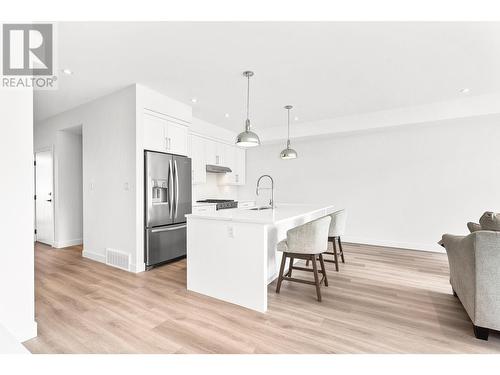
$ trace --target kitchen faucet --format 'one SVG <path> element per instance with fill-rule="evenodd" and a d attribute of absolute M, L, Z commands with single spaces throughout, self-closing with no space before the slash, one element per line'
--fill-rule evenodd
<path fill-rule="evenodd" d="M 269 175 L 265 174 L 267 175 L 263 175 L 258 179 L 256 189 L 256 194 L 258 197 L 260 189 L 261 190 L 264 189 L 268 190 L 269 189 L 271 190 L 271 198 L 269 203 L 271 208 L 274 208 L 274 182 L 273 178 Z M 266 177 L 270 179 L 271 183 L 271 188 L 262 188 L 260 186 L 260 182 L 262 178 L 263 178 Z"/>

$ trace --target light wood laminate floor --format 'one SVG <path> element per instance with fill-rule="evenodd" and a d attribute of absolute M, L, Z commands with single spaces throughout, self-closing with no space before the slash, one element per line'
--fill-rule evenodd
<path fill-rule="evenodd" d="M 81 257 L 81 247 L 54 249 L 37 243 L 35 250 L 36 304 L 36 319 L 38 323 L 38 337 L 26 342 L 25 346 L 34 353 L 500 353 L 500 334 L 494 331 L 487 342 L 474 339 L 471 323 L 460 303 L 451 293 L 446 255 L 362 245 L 345 245 L 346 264 L 341 264 L 339 273 L 335 272 L 332 263 L 326 263 L 330 287 L 322 287 L 323 303 L 317 302 L 314 286 L 284 282 L 280 294 L 275 294 L 275 282 L 269 286 L 269 310 L 265 315 L 186 290 L 186 264 L 184 260 L 138 274 L 129 273 Z M 294 270 L 294 275 L 312 277 L 307 273 Z"/>

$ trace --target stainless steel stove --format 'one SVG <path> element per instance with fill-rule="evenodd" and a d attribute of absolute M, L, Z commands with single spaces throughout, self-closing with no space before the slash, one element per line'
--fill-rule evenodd
<path fill-rule="evenodd" d="M 224 209 L 237 208 L 238 206 L 238 202 L 233 200 L 215 199 L 207 199 L 203 200 L 196 201 L 199 203 L 214 203 L 216 204 L 216 208 L 217 210 Z"/>

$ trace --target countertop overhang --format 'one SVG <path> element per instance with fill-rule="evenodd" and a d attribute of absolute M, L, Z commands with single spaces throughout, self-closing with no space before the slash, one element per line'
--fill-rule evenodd
<path fill-rule="evenodd" d="M 188 222 L 192 219 L 203 219 L 261 224 L 276 224 L 280 222 L 300 218 L 307 216 L 311 221 L 326 215 L 330 214 L 335 211 L 335 206 L 331 204 L 297 204 L 277 203 L 274 209 L 259 210 L 255 210 L 239 208 L 218 210 L 214 212 L 206 212 L 186 215 Z"/>

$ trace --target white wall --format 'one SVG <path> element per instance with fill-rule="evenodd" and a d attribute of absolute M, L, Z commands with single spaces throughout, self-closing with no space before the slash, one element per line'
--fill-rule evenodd
<path fill-rule="evenodd" d="M 131 271 L 143 266 L 135 264 L 136 254 L 136 132 L 135 84 L 124 89 L 48 119 L 35 125 L 35 149 L 54 145 L 55 158 L 59 159 L 58 131 L 82 125 L 83 161 L 83 227 L 84 255 L 99 261 L 104 261 L 106 247 L 132 254 Z"/>
<path fill-rule="evenodd" d="M 436 243 L 444 232 L 460 234 L 467 234 L 466 221 L 477 221 L 485 210 L 500 211 L 500 154 L 497 149 L 500 136 L 500 114 L 441 121 L 422 124 L 313 139 L 291 142 L 299 155 L 299 159 L 283 161 L 278 156 L 284 144 L 274 144 L 252 149 L 247 152 L 247 183 L 239 196 L 247 198 L 254 197 L 254 182 L 261 174 L 268 173 L 276 180 L 276 202 L 333 203 L 349 211 L 347 231 L 345 240 L 356 242 L 426 250 L 443 251 Z"/>
<path fill-rule="evenodd" d="M 0 90 L 0 122 L 3 133 L 0 150 L 0 169 L 2 176 L 2 182 L 0 186 L 0 206 L 2 210 L 0 217 L 0 239 L 2 246 L 0 253 L 0 322 L 18 341 L 24 341 L 36 336 L 36 323 L 34 319 L 34 255 L 33 236 L 34 204 L 33 107 L 33 96 L 31 90 Z"/>
<path fill-rule="evenodd" d="M 55 194 L 55 236 L 54 247 L 61 248 L 83 243 L 83 192 L 82 179 L 83 175 L 82 162 L 82 136 L 69 131 L 56 131 L 56 148 L 57 158 L 55 158 Z"/>

